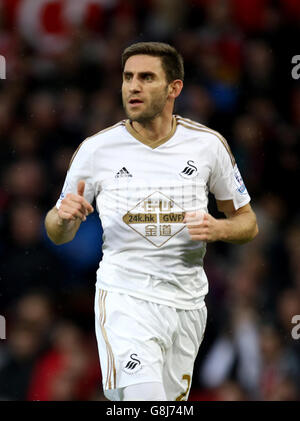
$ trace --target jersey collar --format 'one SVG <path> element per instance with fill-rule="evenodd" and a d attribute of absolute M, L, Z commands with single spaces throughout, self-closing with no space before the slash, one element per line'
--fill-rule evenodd
<path fill-rule="evenodd" d="M 173 116 L 172 121 L 172 127 L 170 133 L 165 137 L 156 141 L 154 141 L 150 140 L 145 137 L 141 136 L 133 127 L 131 123 L 132 123 L 132 121 L 128 119 L 125 125 L 128 132 L 135 138 L 142 143 L 151 148 L 154 149 L 165 143 L 173 136 L 175 132 L 177 127 L 177 123 L 176 118 L 177 117 Z"/>

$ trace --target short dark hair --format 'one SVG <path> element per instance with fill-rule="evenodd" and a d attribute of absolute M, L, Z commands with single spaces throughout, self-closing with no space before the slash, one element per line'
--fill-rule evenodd
<path fill-rule="evenodd" d="M 172 81 L 177 79 L 184 80 L 184 67 L 183 60 L 182 56 L 178 53 L 176 49 L 170 45 L 166 43 L 158 42 L 140 42 L 131 45 L 125 49 L 122 55 L 122 71 L 124 70 L 125 64 L 129 57 L 136 55 L 143 55 L 143 54 L 161 58 L 162 66 L 165 72 L 168 83 L 172 82 Z"/>

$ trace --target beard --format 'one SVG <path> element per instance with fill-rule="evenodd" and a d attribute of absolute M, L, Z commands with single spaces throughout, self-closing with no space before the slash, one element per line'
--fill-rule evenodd
<path fill-rule="evenodd" d="M 167 101 L 167 95 L 168 87 L 167 85 L 163 92 L 161 92 L 157 95 L 151 98 L 150 104 L 142 111 L 134 111 L 129 110 L 127 105 L 127 101 L 124 97 L 122 98 L 123 102 L 123 106 L 128 119 L 135 121 L 141 124 L 144 124 L 152 120 L 156 117 L 161 114 L 164 108 Z"/>

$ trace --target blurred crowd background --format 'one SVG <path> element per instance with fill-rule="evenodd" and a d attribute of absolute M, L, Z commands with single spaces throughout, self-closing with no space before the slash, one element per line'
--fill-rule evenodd
<path fill-rule="evenodd" d="M 93 309 L 95 274 L 101 255 L 101 223 L 95 213 L 81 226 L 77 238 L 67 245 L 53 246 L 47 238 L 44 228 L 44 215 L 55 203 L 60 193 L 69 161 L 75 149 L 85 138 L 124 118 L 120 93 L 121 82 L 120 57 L 124 48 L 135 41 L 165 41 L 175 46 L 184 56 L 186 73 L 184 90 L 177 102 L 176 113 L 199 122 L 221 132 L 230 144 L 252 199 L 260 230 L 259 236 L 249 244 L 238 246 L 221 243 L 209 244 L 205 264 L 210 284 L 207 331 L 196 362 L 190 400 L 274 401 L 272 400 L 300 400 L 300 341 L 292 338 L 292 317 L 300 313 L 300 209 L 298 199 L 300 132 L 300 82 L 292 77 L 292 57 L 300 53 L 300 2 L 296 0 L 78 0 L 0 0 L 0 54 L 6 58 L 6 79 L 0 80 L 0 314 L 6 317 L 6 340 L 0 340 L 0 400 L 104 400 L 95 338 Z M 210 213 L 219 216 L 212 201 Z"/>

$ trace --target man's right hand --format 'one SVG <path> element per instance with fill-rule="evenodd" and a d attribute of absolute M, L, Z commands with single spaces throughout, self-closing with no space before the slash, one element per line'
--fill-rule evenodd
<path fill-rule="evenodd" d="M 93 207 L 86 200 L 84 197 L 85 182 L 83 180 L 79 180 L 77 187 L 77 194 L 69 193 L 62 201 L 59 209 L 58 210 L 58 215 L 60 219 L 61 224 L 68 221 L 74 221 L 79 219 L 81 221 L 85 221 L 87 216 L 94 211 Z"/>

